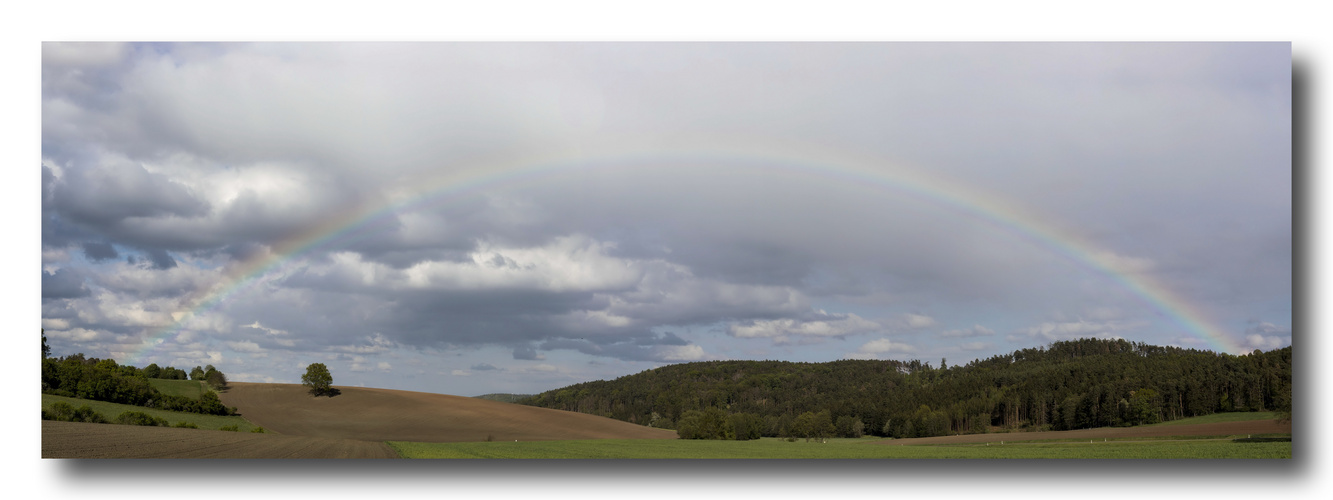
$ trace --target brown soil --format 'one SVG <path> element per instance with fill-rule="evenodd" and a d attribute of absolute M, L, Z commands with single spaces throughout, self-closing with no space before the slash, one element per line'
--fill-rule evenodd
<path fill-rule="evenodd" d="M 594 439 L 676 439 L 676 431 L 651 428 L 598 416 L 458 396 L 371 388 L 336 387 L 342 393 L 333 397 L 312 397 L 301 384 L 231 383 L 228 390 L 219 395 L 224 404 L 237 407 L 240 414 L 250 422 L 282 435 L 375 441 L 451 442 L 492 440 L 507 441 Z"/>
<path fill-rule="evenodd" d="M 398 458 L 397 453 L 383 442 L 377 442 L 193 429 L 48 421 L 42 421 L 42 458 Z"/>
<path fill-rule="evenodd" d="M 1226 422 L 1186 425 L 1166 425 L 1120 428 L 1116 427 L 1062 431 L 1000 433 L 885 440 L 880 444 L 899 445 L 984 443 L 988 442 L 1072 439 L 1114 439 L 1137 438 L 1160 438 L 1174 436 L 1230 436 L 1256 434 L 1281 433 L 1291 434 L 1291 423 L 1279 424 L 1272 420 L 1256 420 L 1252 421 Z"/>
<path fill-rule="evenodd" d="M 286 384 L 230 383 L 230 388 L 219 395 L 224 404 L 236 407 L 242 417 L 270 432 L 261 434 L 192 429 L 42 421 L 42 458 L 396 458 L 398 454 L 383 441 L 447 442 L 497 440 L 641 439 L 675 439 L 675 431 L 651 428 L 596 416 L 450 395 L 339 386 L 340 394 L 333 397 L 311 397 L 302 385 Z"/>

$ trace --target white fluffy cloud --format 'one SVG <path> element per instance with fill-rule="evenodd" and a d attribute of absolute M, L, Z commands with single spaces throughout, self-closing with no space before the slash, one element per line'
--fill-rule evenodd
<path fill-rule="evenodd" d="M 891 340 L 887 338 L 880 338 L 865 343 L 855 352 L 847 355 L 848 358 L 857 359 L 877 359 L 886 357 L 895 354 L 913 354 L 917 352 L 917 348 L 912 345 Z"/>
<path fill-rule="evenodd" d="M 787 342 L 794 339 L 828 337 L 842 337 L 880 331 L 884 328 L 878 323 L 864 319 L 854 314 L 848 313 L 844 314 L 830 313 L 820 310 L 810 319 L 801 319 L 787 318 L 772 320 L 757 320 L 742 324 L 732 324 L 728 326 L 729 334 L 741 338 L 771 338 L 778 342 Z"/>
<path fill-rule="evenodd" d="M 1142 327 L 1144 323 L 1138 322 L 1108 321 L 1095 322 L 1080 319 L 1075 321 L 1055 322 L 1044 322 L 1036 326 L 1030 327 L 1025 330 L 1028 336 L 1051 341 L 1069 340 L 1084 337 L 1119 337 L 1119 332 L 1127 331 Z"/>

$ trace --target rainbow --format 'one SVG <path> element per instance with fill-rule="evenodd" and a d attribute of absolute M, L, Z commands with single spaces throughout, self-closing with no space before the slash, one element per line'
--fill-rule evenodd
<path fill-rule="evenodd" d="M 732 172 L 759 175 L 807 176 L 905 194 L 985 222 L 1035 246 L 1055 254 L 1124 289 L 1217 352 L 1240 354 L 1246 350 L 1189 300 L 1145 274 L 1124 270 L 1112 254 L 1008 201 L 936 175 L 926 175 L 917 170 L 825 154 L 814 160 L 792 155 L 776 155 L 742 151 L 711 151 L 690 153 L 666 152 L 616 154 L 592 159 L 576 156 L 555 159 L 527 158 L 485 168 L 458 169 L 423 182 L 411 193 L 399 193 L 394 201 L 352 205 L 297 234 L 271 245 L 268 251 L 230 266 L 220 283 L 185 300 L 191 308 L 173 315 L 172 324 L 151 331 L 142 348 L 129 354 L 128 363 L 138 362 L 166 339 L 185 331 L 190 322 L 218 309 L 231 298 L 255 288 L 302 265 L 315 250 L 334 249 L 373 235 L 389 226 L 398 214 L 468 199 L 497 188 L 519 187 L 582 171 L 630 168 L 647 163 L 656 165 L 672 162 L 713 162 Z"/>

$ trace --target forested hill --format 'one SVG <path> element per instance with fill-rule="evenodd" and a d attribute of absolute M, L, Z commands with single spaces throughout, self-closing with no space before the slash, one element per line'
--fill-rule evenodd
<path fill-rule="evenodd" d="M 773 361 L 706 361 L 665 366 L 612 380 L 582 383 L 535 395 L 518 403 L 600 415 L 656 427 L 672 428 L 687 411 L 723 413 L 754 423 L 766 437 L 792 435 L 792 424 L 806 412 L 837 427 L 837 434 L 854 435 L 859 433 L 906 437 L 982 432 L 995 428 L 1036 428 L 1057 430 L 1150 423 L 1227 411 L 1291 411 L 1291 347 L 1239 356 L 1116 340 L 1082 339 L 1017 351 L 960 366 L 933 366 L 919 361 L 848 360 L 820 363 Z"/>

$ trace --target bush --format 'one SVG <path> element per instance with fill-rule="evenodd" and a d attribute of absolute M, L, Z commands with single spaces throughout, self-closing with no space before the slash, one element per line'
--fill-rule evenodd
<path fill-rule="evenodd" d="M 65 402 L 55 402 L 52 406 L 51 419 L 59 421 L 68 421 L 69 417 L 73 412 L 73 407 Z"/>
<path fill-rule="evenodd" d="M 97 423 L 107 423 L 106 419 L 87 405 L 83 405 L 78 408 L 73 408 L 70 404 L 63 402 L 57 402 L 52 405 L 52 410 L 49 414 L 43 411 L 44 418 L 49 417 L 50 420 L 63 421 Z"/>
<path fill-rule="evenodd" d="M 140 411 L 125 411 L 116 417 L 116 423 L 127 425 L 156 426 L 168 426 L 169 422 L 165 419 L 156 417 Z"/>
<path fill-rule="evenodd" d="M 236 425 L 231 425 L 227 426 L 223 426 L 219 428 L 219 430 L 224 431 L 228 431 L 235 432 L 239 431 L 239 427 Z"/>
<path fill-rule="evenodd" d="M 254 433 L 266 433 L 266 430 L 262 427 L 255 427 L 249 432 Z"/>
<path fill-rule="evenodd" d="M 731 421 L 725 411 L 715 407 L 709 407 L 702 411 L 694 410 L 689 410 L 682 415 L 677 423 L 677 434 L 682 439 L 703 439 L 726 440 L 736 439 L 735 430 Z"/>
<path fill-rule="evenodd" d="M 198 429 L 198 427 L 195 423 L 189 422 L 185 422 L 181 421 L 183 422 L 178 422 L 171 427 L 184 428 Z"/>

